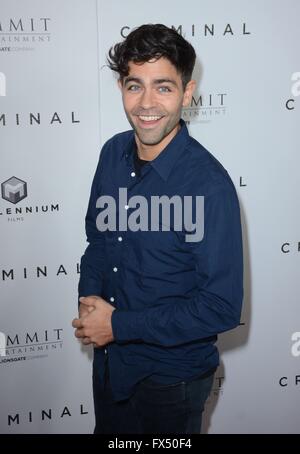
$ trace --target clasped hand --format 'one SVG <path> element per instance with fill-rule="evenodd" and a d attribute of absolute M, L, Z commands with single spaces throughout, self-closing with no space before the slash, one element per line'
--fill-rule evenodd
<path fill-rule="evenodd" d="M 112 305 L 107 302 L 102 298 L 98 296 L 89 296 L 79 298 L 80 303 L 79 310 L 79 318 L 75 318 L 72 322 L 72 326 L 75 328 L 75 336 L 80 339 L 84 345 L 94 344 L 94 346 L 99 347 L 106 345 L 114 340 L 111 321 L 112 313 L 115 309 Z"/>

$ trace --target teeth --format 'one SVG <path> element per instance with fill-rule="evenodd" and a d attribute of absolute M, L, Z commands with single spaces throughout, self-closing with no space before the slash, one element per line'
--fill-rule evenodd
<path fill-rule="evenodd" d="M 158 120 L 162 117 L 158 116 L 139 116 L 139 118 L 143 121 L 153 121 Z"/>

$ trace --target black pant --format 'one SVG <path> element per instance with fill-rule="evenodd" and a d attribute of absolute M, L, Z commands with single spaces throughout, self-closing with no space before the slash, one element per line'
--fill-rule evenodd
<path fill-rule="evenodd" d="M 110 385 L 108 367 L 106 367 L 106 376 L 104 389 L 95 379 L 93 384 L 96 424 L 94 434 L 200 434 L 202 415 L 205 402 L 211 390 L 213 382 L 213 374 L 205 378 L 201 378 L 188 382 L 181 381 L 171 385 L 164 385 L 147 378 L 138 384 L 136 392 L 128 399 L 117 402 L 113 401 Z"/>

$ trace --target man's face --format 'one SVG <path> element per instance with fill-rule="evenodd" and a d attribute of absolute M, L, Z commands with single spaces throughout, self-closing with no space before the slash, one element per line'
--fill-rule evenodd
<path fill-rule="evenodd" d="M 163 149 L 172 139 L 176 134 L 179 128 L 179 123 L 182 107 L 189 106 L 195 85 L 195 81 L 190 81 L 183 91 L 182 80 L 175 67 L 166 58 L 162 58 L 140 64 L 129 62 L 129 74 L 119 84 L 122 91 L 123 104 L 128 120 L 135 132 L 137 138 L 137 142 L 147 146 Z"/>

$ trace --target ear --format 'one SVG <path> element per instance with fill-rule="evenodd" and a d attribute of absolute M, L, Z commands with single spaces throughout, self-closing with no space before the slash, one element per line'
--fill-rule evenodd
<path fill-rule="evenodd" d="M 183 96 L 183 101 L 182 103 L 183 107 L 186 107 L 190 105 L 192 98 L 192 96 L 195 90 L 196 86 L 196 82 L 195 80 L 191 80 L 187 83 Z"/>

